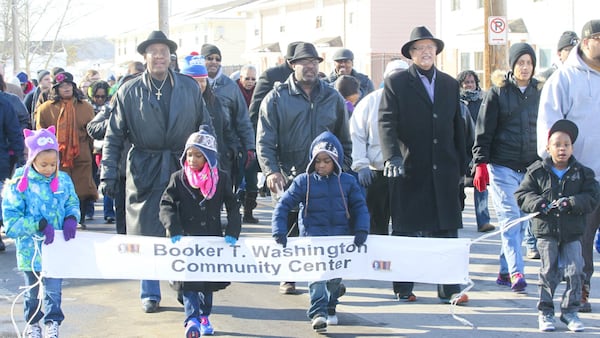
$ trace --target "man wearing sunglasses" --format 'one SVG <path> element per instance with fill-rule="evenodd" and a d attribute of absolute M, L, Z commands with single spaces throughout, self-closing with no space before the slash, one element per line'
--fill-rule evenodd
<path fill-rule="evenodd" d="M 255 151 L 255 134 L 248 113 L 248 107 L 241 92 L 236 83 L 223 73 L 221 64 L 222 60 L 221 52 L 217 46 L 210 44 L 204 44 L 201 48 L 201 54 L 205 59 L 205 64 L 208 74 L 208 84 L 212 89 L 221 102 L 224 111 L 227 115 L 238 139 L 238 143 L 230 146 L 232 150 L 231 154 L 245 153 L 247 158 L 246 167 L 256 158 Z M 234 183 L 237 170 L 236 168 L 222 168 L 227 171 Z M 237 167 L 237 159 L 230 159 L 229 163 L 234 163 L 233 167 Z"/>
<path fill-rule="evenodd" d="M 352 146 L 349 131 L 349 124 L 344 100 L 335 89 L 318 78 L 319 64 L 324 60 L 319 55 L 314 45 L 309 43 L 300 43 L 295 46 L 294 55 L 288 60 L 293 70 L 285 82 L 276 85 L 265 97 L 260 107 L 257 129 L 257 157 L 263 173 L 266 177 L 267 185 L 271 192 L 274 204 L 288 187 L 295 176 L 306 171 L 309 159 L 306 155 L 309 151 L 312 140 L 325 131 L 330 131 L 341 141 L 344 151 L 344 163 L 342 164 L 344 171 L 348 171 L 352 162 L 351 155 Z M 288 213 L 288 237 L 298 237 L 298 210 Z M 281 282 L 279 290 L 281 294 L 296 294 L 295 282 Z"/>

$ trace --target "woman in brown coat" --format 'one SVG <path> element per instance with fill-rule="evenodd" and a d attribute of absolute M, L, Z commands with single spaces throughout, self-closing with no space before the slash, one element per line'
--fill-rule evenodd
<path fill-rule="evenodd" d="M 50 100 L 45 102 L 36 109 L 36 129 L 47 128 L 52 125 L 56 125 L 56 135 L 59 143 L 60 161 L 60 169 L 70 175 L 74 183 L 76 192 L 79 198 L 82 215 L 85 215 L 84 210 L 87 201 L 98 199 L 97 189 L 92 176 L 92 147 L 93 141 L 86 131 L 86 124 L 93 119 L 94 115 L 93 107 L 87 102 L 80 98 L 71 74 L 67 72 L 61 72 L 55 76 L 51 93 L 54 97 Z M 84 216 L 80 222 L 84 224 Z"/>

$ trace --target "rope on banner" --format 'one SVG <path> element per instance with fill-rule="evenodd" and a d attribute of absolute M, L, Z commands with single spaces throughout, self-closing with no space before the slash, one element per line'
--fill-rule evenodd
<path fill-rule="evenodd" d="M 32 271 L 37 279 L 36 283 L 29 286 L 22 286 L 18 288 L 25 289 L 16 296 L 12 303 L 11 308 L 11 321 L 14 329 L 18 337 L 25 337 L 26 331 L 28 327 L 31 323 L 31 319 L 33 319 L 37 313 L 41 310 L 41 303 L 39 295 L 44 293 L 43 286 L 41 277 L 35 270 L 35 260 L 36 256 L 40 255 L 40 251 L 37 242 L 41 242 L 45 238 L 35 235 L 33 236 L 34 242 L 34 254 L 32 258 L 31 265 Z M 39 285 L 38 294 L 38 302 L 36 310 L 31 316 L 28 320 L 22 332 L 19 329 L 14 316 L 14 310 L 17 300 L 24 295 L 24 294 Z"/>
<path fill-rule="evenodd" d="M 519 218 L 512 221 L 508 223 L 502 227 L 498 230 L 490 233 L 485 234 L 475 239 L 471 240 L 470 245 L 480 242 L 490 237 L 498 235 L 519 224 L 522 222 L 527 221 L 533 218 L 539 214 L 539 211 Z M 450 311 L 453 318 L 458 321 L 462 323 L 463 325 L 468 326 L 475 330 L 478 328 L 475 325 L 466 319 L 455 314 L 456 310 L 457 302 L 463 294 L 465 294 L 474 287 L 475 283 L 469 278 L 468 282 L 467 287 L 453 297 L 451 304 Z"/>

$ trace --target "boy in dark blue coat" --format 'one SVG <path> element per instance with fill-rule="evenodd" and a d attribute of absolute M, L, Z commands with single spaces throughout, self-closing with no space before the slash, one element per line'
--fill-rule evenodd
<path fill-rule="evenodd" d="M 595 179 L 593 170 L 581 164 L 572 156 L 574 143 L 578 134 L 578 127 L 571 121 L 564 119 L 556 122 L 551 128 L 548 135 L 547 151 L 549 156 L 543 160 L 534 162 L 528 169 L 523 181 L 515 194 L 519 207 L 526 213 L 540 212 L 532 221 L 532 230 L 536 238 L 541 262 L 539 277 L 539 286 L 540 294 L 537 308 L 540 312 L 538 320 L 540 331 L 555 331 L 553 298 L 555 291 L 563 276 L 567 283 L 561 302 L 561 321 L 565 323 L 571 331 L 583 331 L 584 327 L 577 314 L 582 296 L 583 261 L 580 238 L 584 232 L 587 214 L 593 211 L 599 201 L 599 186 Z"/>
<path fill-rule="evenodd" d="M 330 132 L 324 132 L 312 141 L 309 157 L 309 162 L 306 172 L 297 176 L 279 201 L 273 212 L 272 225 L 273 236 L 277 242 L 285 247 L 287 243 L 287 216 L 289 211 L 300 205 L 299 217 L 298 221 L 300 236 L 321 236 L 354 235 L 354 245 L 360 246 L 365 243 L 370 225 L 369 216 L 365 200 L 357 181 L 353 176 L 343 173 L 340 165 L 343 161 L 343 149 L 339 140 Z M 337 325 L 336 306 L 341 278 L 310 282 L 309 287 L 311 304 L 307 314 L 315 331 L 324 332 L 328 325 Z"/>

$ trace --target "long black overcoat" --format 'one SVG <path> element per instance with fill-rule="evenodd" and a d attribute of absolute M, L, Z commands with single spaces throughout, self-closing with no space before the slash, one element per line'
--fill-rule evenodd
<path fill-rule="evenodd" d="M 436 69 L 434 92 L 434 103 L 430 98 L 417 72 L 416 66 L 412 65 L 408 70 L 393 73 L 385 79 L 384 90 L 379 110 L 379 128 L 383 158 L 387 161 L 394 156 L 404 156 L 405 176 L 391 180 L 392 223 L 394 231 L 406 232 L 448 230 L 462 228 L 462 222 L 460 202 L 459 179 L 465 172 L 465 159 L 466 153 L 464 123 L 461 116 L 459 101 L 459 85 L 455 79 Z"/>

